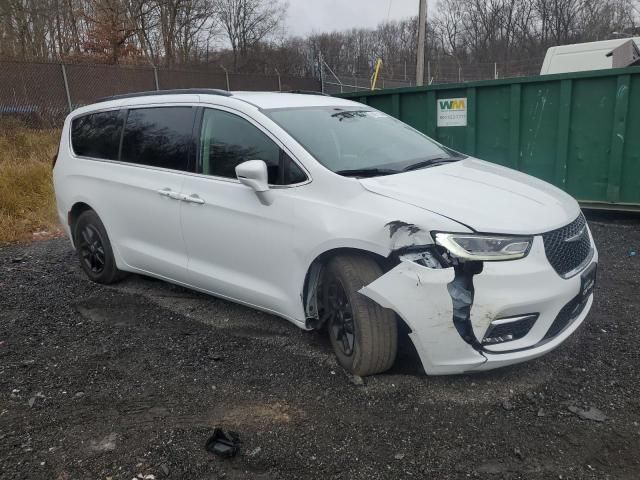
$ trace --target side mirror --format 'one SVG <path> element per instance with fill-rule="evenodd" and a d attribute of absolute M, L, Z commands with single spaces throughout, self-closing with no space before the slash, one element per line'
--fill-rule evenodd
<path fill-rule="evenodd" d="M 239 181 L 243 184 L 250 187 L 257 193 L 269 191 L 267 164 L 262 160 L 249 160 L 237 165 L 235 169 L 236 175 Z"/>

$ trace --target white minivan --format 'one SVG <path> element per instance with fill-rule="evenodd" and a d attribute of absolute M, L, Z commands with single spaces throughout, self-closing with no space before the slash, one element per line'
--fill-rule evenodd
<path fill-rule="evenodd" d="M 193 89 L 118 96 L 73 111 L 65 121 L 54 176 L 58 213 L 88 278 L 101 283 L 116 282 L 127 272 L 147 275 L 269 312 L 308 330 L 326 328 L 340 365 L 357 375 L 370 375 L 390 369 L 396 357 L 399 327 L 406 328 L 427 374 L 449 374 L 486 370 L 531 359 L 554 349 L 580 326 L 592 305 L 598 255 L 589 228 L 577 202 L 563 191 L 531 176 L 455 152 L 386 114 L 359 103 L 318 94 L 239 92 Z"/>

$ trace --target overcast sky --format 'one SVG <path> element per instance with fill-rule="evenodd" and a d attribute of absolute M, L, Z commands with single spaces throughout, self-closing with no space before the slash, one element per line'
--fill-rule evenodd
<path fill-rule="evenodd" d="M 291 35 L 305 36 L 313 32 L 325 32 L 363 27 L 374 27 L 386 20 L 388 10 L 390 19 L 400 19 L 417 15 L 419 0 L 391 0 L 391 7 L 389 11 L 390 0 L 289 0 L 289 6 L 286 24 L 287 32 Z M 429 1 L 429 8 L 433 7 L 434 1 Z"/>

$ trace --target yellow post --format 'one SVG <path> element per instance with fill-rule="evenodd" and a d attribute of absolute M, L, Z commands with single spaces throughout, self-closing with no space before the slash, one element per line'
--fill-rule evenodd
<path fill-rule="evenodd" d="M 377 82 L 379 71 L 382 65 L 382 61 L 381 59 L 377 59 L 371 83 L 371 90 L 375 90 Z"/>

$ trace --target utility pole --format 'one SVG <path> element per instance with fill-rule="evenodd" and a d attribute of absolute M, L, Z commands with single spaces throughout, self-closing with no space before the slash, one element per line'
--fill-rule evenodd
<path fill-rule="evenodd" d="M 320 75 L 321 87 L 321 92 L 325 94 L 325 89 L 324 68 L 324 63 L 321 52 L 319 52 L 318 55 L 319 71 Z"/>
<path fill-rule="evenodd" d="M 419 0 L 418 39 L 416 73 L 416 86 L 422 86 L 424 81 L 424 71 L 425 49 L 426 26 L 427 10 L 427 0 Z"/>

